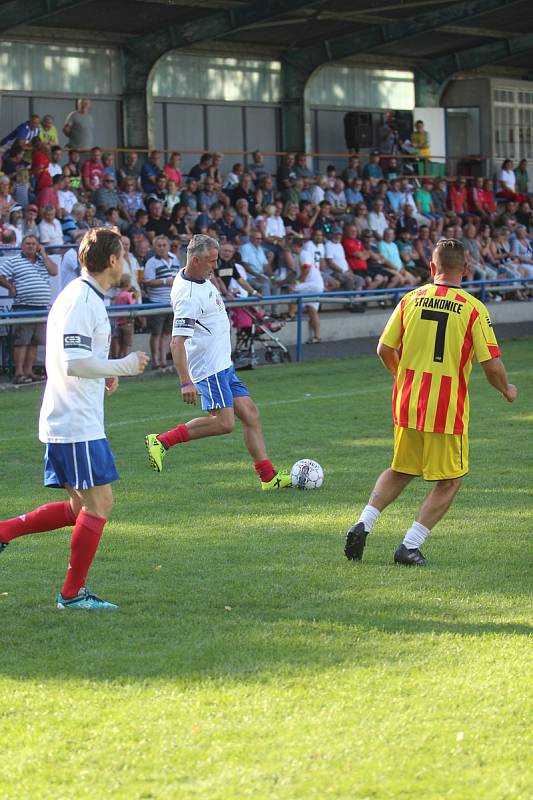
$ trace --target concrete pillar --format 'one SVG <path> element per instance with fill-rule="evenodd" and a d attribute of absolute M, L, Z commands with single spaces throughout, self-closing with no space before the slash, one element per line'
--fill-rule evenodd
<path fill-rule="evenodd" d="M 146 63 L 126 48 L 122 48 L 123 84 L 123 128 L 124 146 L 134 148 L 152 148 L 154 145 L 152 99 L 149 81 L 152 65 Z"/>
<path fill-rule="evenodd" d="M 417 68 L 414 73 L 415 79 L 415 107 L 440 107 L 440 98 L 441 84 L 422 72 Z"/>
<path fill-rule="evenodd" d="M 290 58 L 282 59 L 281 78 L 282 98 L 281 102 L 282 108 L 282 150 L 287 151 L 306 151 L 306 130 L 307 124 L 305 98 L 305 87 L 313 69 L 306 61 L 300 63 L 297 54 L 291 54 Z"/>

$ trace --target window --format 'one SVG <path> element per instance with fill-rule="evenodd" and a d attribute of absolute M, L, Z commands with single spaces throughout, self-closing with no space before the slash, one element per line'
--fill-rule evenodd
<path fill-rule="evenodd" d="M 498 88 L 493 91 L 494 109 L 494 152 L 497 159 L 511 158 L 516 162 L 523 158 L 533 158 L 533 92 L 509 88 Z"/>

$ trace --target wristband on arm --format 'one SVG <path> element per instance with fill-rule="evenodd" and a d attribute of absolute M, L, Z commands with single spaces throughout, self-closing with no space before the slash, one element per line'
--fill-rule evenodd
<path fill-rule="evenodd" d="M 188 381 L 184 383 L 180 383 L 180 388 L 183 389 L 189 386 L 194 386 L 194 384 L 192 381 Z"/>

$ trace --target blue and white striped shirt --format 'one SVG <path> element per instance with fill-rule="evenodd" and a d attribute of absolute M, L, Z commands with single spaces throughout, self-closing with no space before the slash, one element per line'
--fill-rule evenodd
<path fill-rule="evenodd" d="M 37 256 L 34 263 L 21 254 L 0 263 L 0 274 L 12 283 L 16 289 L 16 295 L 13 301 L 14 305 L 20 305 L 39 306 L 47 309 L 51 303 L 51 284 L 48 272 L 41 256 Z"/>

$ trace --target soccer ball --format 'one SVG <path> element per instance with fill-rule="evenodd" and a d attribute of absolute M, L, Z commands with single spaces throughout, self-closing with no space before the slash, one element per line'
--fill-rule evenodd
<path fill-rule="evenodd" d="M 317 489 L 321 487 L 324 479 L 324 473 L 322 467 L 315 461 L 311 459 L 301 459 L 294 464 L 291 470 L 291 478 L 293 487 L 300 489 Z"/>

